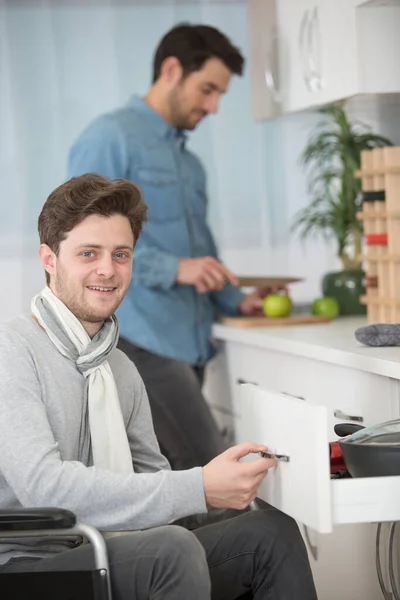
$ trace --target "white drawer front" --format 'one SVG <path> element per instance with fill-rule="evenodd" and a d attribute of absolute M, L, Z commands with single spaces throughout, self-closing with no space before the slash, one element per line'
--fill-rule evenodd
<path fill-rule="evenodd" d="M 400 521 L 400 477 L 357 478 L 345 480 L 330 480 L 327 426 L 327 407 L 315 405 L 249 384 L 243 384 L 241 388 L 238 425 L 238 442 L 249 440 L 267 445 L 271 451 L 290 455 L 290 463 L 278 462 L 277 467 L 269 472 L 259 489 L 259 497 L 299 521 L 321 533 L 331 532 L 334 524 L 359 523 L 371 523 L 391 521 Z"/>
<path fill-rule="evenodd" d="M 310 368 L 311 361 L 305 358 L 279 352 L 257 348 L 241 344 L 227 343 L 226 348 L 229 374 L 231 379 L 231 389 L 234 396 L 239 382 L 253 383 L 277 392 L 284 392 L 295 397 L 301 397 L 306 399 L 310 389 L 310 379 L 312 375 Z"/>
<path fill-rule="evenodd" d="M 322 404 L 328 408 L 330 439 L 336 439 L 333 428 L 336 423 L 343 422 L 356 422 L 366 426 L 389 420 L 397 417 L 397 412 L 392 405 L 394 391 L 393 384 L 398 384 L 389 378 L 366 372 L 318 361 L 313 361 L 310 382 L 310 390 L 307 400 L 314 404 Z"/>
<path fill-rule="evenodd" d="M 331 481 L 333 513 L 333 521 L 338 524 L 355 523 L 364 523 L 369 522 L 374 523 L 396 521 L 400 521 L 400 477 L 390 477 L 358 478 L 352 479 Z"/>
<path fill-rule="evenodd" d="M 310 527 L 322 532 L 329 532 L 332 528 L 330 493 L 328 442 L 326 429 L 327 415 L 326 407 L 314 406 L 297 399 L 273 392 L 269 392 L 257 386 L 244 383 L 241 387 L 240 420 L 239 430 L 241 438 L 238 442 L 249 440 L 267 445 L 273 452 L 290 455 L 289 463 L 279 461 L 277 467 L 269 472 L 259 489 L 259 497 Z"/>
<path fill-rule="evenodd" d="M 237 412 L 236 405 L 240 400 L 240 383 L 253 383 L 274 392 L 283 392 L 302 399 L 314 405 L 322 405 L 327 407 L 328 411 L 327 429 L 329 442 L 337 439 L 333 426 L 340 422 L 357 422 L 364 426 L 367 426 L 395 418 L 399 416 L 399 383 L 389 378 L 351 368 L 279 352 L 275 352 L 238 344 L 228 343 L 225 349 L 228 366 L 231 395 L 235 413 Z"/>

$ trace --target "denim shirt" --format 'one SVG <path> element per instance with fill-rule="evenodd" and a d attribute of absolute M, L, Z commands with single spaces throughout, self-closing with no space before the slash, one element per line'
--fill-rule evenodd
<path fill-rule="evenodd" d="M 237 314 L 237 307 L 244 294 L 229 283 L 220 291 L 198 294 L 193 286 L 176 284 L 175 279 L 180 258 L 211 256 L 217 257 L 217 249 L 206 221 L 207 198 L 205 173 L 198 158 L 185 148 L 186 137 L 184 133 L 170 126 L 139 97 L 134 96 L 126 106 L 96 119 L 83 132 L 72 147 L 69 156 L 68 177 L 94 172 L 112 178 L 128 179 L 140 187 L 148 208 L 148 220 L 135 248 L 131 284 L 125 298 L 117 311 L 121 335 L 133 343 L 156 354 L 185 361 L 191 364 L 202 365 L 214 354 L 211 340 L 211 327 L 217 313 L 232 315 Z"/>

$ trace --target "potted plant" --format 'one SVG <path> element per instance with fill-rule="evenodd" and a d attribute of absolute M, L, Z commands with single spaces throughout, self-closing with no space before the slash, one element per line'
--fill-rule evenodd
<path fill-rule="evenodd" d="M 341 262 L 342 270 L 325 274 L 322 283 L 323 295 L 336 297 L 339 303 L 341 314 L 365 314 L 365 307 L 359 303 L 359 297 L 364 293 L 362 281 L 363 275 L 360 257 L 362 244 L 363 226 L 356 216 L 359 209 L 358 200 L 361 189 L 361 181 L 355 177 L 355 171 L 360 168 L 361 150 L 392 145 L 391 141 L 384 137 L 373 133 L 366 125 L 359 123 L 350 123 L 342 104 L 338 103 L 326 106 L 319 110 L 324 117 L 312 133 L 300 157 L 300 161 L 308 170 L 308 187 L 311 198 L 310 203 L 295 215 L 292 229 L 300 234 L 301 240 L 316 235 L 321 235 L 326 239 L 335 243 L 337 256 Z"/>

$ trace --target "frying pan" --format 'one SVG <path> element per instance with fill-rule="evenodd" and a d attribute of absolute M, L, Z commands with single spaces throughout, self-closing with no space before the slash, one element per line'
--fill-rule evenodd
<path fill-rule="evenodd" d="M 342 450 L 346 466 L 352 477 L 366 477 L 395 476 L 400 475 L 400 419 L 397 419 L 366 428 L 360 425 L 343 423 L 335 425 L 334 429 L 336 434 L 342 438 L 338 442 Z"/>

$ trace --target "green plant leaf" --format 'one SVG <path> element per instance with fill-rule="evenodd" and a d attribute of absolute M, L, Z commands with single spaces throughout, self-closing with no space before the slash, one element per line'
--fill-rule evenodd
<path fill-rule="evenodd" d="M 361 189 L 361 181 L 355 178 L 355 171 L 360 168 L 361 151 L 369 149 L 393 145 L 389 139 L 373 133 L 369 127 L 359 122 L 350 123 L 341 102 L 323 107 L 319 111 L 322 117 L 309 137 L 305 147 L 299 158 L 300 164 L 306 168 L 308 176 L 308 190 L 311 199 L 308 205 L 296 213 L 291 228 L 304 240 L 311 237 L 320 236 L 326 240 L 335 241 L 338 255 L 345 267 L 358 265 L 362 231 L 362 222 L 357 220 L 357 198 Z"/>

